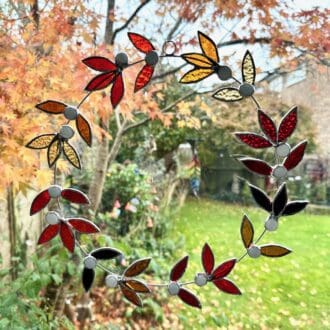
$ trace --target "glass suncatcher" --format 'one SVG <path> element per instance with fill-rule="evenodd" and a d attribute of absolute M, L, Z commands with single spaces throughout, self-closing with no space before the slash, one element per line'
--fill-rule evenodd
<path fill-rule="evenodd" d="M 88 92 L 76 107 L 56 100 L 48 100 L 36 105 L 36 108 L 52 115 L 63 115 L 65 122 L 55 133 L 40 134 L 25 145 L 33 149 L 47 149 L 47 158 L 49 167 L 54 169 L 54 183 L 38 194 L 32 202 L 30 214 L 36 214 L 46 207 L 53 198 L 57 203 L 57 209 L 48 212 L 45 216 L 46 225 L 37 243 L 43 245 L 59 235 L 65 247 L 72 253 L 78 246 L 83 256 L 82 285 L 87 292 L 92 286 L 97 268 L 106 272 L 105 283 L 107 287 L 120 290 L 125 298 L 136 306 L 142 306 L 141 294 L 148 294 L 158 288 L 165 288 L 170 296 L 176 296 L 185 303 L 193 307 L 201 308 L 202 304 L 196 295 L 186 287 L 196 285 L 202 287 L 210 282 L 218 289 L 228 294 L 241 295 L 241 290 L 227 277 L 231 274 L 235 266 L 247 256 L 254 258 L 261 256 L 272 257 L 281 257 L 289 254 L 291 250 L 279 244 L 258 244 L 267 232 L 277 230 L 281 216 L 293 215 L 303 210 L 309 202 L 305 201 L 288 201 L 288 194 L 286 184 L 287 173 L 301 162 L 308 142 L 302 141 L 292 148 L 287 141 L 296 128 L 298 119 L 298 108 L 294 107 L 285 114 L 277 127 L 274 122 L 260 106 L 254 95 L 255 87 L 256 69 L 252 55 L 248 50 L 243 57 L 241 71 L 242 81 L 235 77 L 229 67 L 221 64 L 217 48 L 213 40 L 202 32 L 198 32 L 200 52 L 176 54 L 175 42 L 167 41 L 159 52 L 147 38 L 136 33 L 128 33 L 128 37 L 136 49 L 144 56 L 141 60 L 131 63 L 125 53 L 118 53 L 115 57 L 115 61 L 95 55 L 82 60 L 84 64 L 99 73 L 90 80 L 85 89 Z M 121 256 L 122 252 L 112 247 L 103 247 L 87 252 L 79 243 L 77 232 L 81 234 L 94 234 L 101 230 L 89 220 L 80 217 L 68 218 L 63 214 L 60 204 L 62 198 L 72 203 L 89 204 L 89 198 L 79 190 L 59 186 L 56 181 L 57 162 L 62 154 L 75 167 L 81 169 L 81 162 L 77 151 L 69 142 L 75 132 L 69 123 L 75 121 L 77 132 L 89 147 L 92 143 L 92 132 L 91 127 L 79 108 L 88 98 L 91 93 L 110 87 L 110 102 L 115 109 L 123 98 L 125 90 L 123 76 L 126 68 L 141 63 L 145 63 L 136 78 L 134 92 L 138 92 L 150 82 L 156 66 L 162 58 L 179 58 L 194 67 L 180 78 L 180 82 L 186 84 L 196 83 L 214 74 L 222 81 L 232 81 L 232 86 L 218 89 L 212 96 L 219 101 L 234 102 L 249 98 L 255 103 L 260 132 L 238 132 L 234 134 L 239 141 L 254 149 L 273 148 L 276 164 L 270 164 L 262 160 L 246 156 L 237 158 L 247 169 L 256 174 L 274 178 L 278 188 L 272 200 L 262 189 L 250 184 L 250 191 L 258 206 L 267 212 L 263 231 L 255 237 L 254 227 L 246 213 L 242 218 L 240 233 L 243 245 L 243 252 L 240 257 L 216 263 L 212 248 L 206 242 L 201 248 L 201 270 L 189 281 L 181 281 L 188 266 L 189 256 L 184 256 L 169 271 L 169 278 L 162 283 L 147 282 L 137 277 L 147 269 L 152 258 L 146 257 L 135 261 L 121 273 L 117 273 L 102 264 L 102 261 L 114 259 Z"/>

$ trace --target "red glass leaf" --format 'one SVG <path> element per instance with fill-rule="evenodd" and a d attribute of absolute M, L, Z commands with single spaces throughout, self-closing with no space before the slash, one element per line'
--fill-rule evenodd
<path fill-rule="evenodd" d="M 141 35 L 136 33 L 128 33 L 128 36 L 130 40 L 137 49 L 144 53 L 148 53 L 149 52 L 155 50 L 155 49 L 151 42 L 147 39 Z"/>
<path fill-rule="evenodd" d="M 214 255 L 210 247 L 206 242 L 205 244 L 202 251 L 202 261 L 203 267 L 205 271 L 208 275 L 210 275 L 214 267 Z"/>
<path fill-rule="evenodd" d="M 180 279 L 183 275 L 187 267 L 189 256 L 185 256 L 174 265 L 171 271 L 170 276 L 170 280 L 172 281 L 176 281 Z"/>
<path fill-rule="evenodd" d="M 73 228 L 81 233 L 95 233 L 100 231 L 100 230 L 95 224 L 90 221 L 85 219 L 79 218 L 73 219 L 71 218 L 67 220 Z"/>
<path fill-rule="evenodd" d="M 127 277 L 131 277 L 136 276 L 142 273 L 148 266 L 150 264 L 151 258 L 144 258 L 134 261 L 131 265 L 130 264 L 126 270 L 125 270 L 123 275 Z"/>
<path fill-rule="evenodd" d="M 48 189 L 46 189 L 38 194 L 34 199 L 31 205 L 30 212 L 30 214 L 31 216 L 43 209 L 45 207 L 46 207 L 49 202 L 51 198 L 49 194 Z"/>
<path fill-rule="evenodd" d="M 263 132 L 269 137 L 272 142 L 276 143 L 277 141 L 277 131 L 276 126 L 271 118 L 265 113 L 261 110 L 258 110 L 258 114 L 259 124 Z"/>
<path fill-rule="evenodd" d="M 117 74 L 115 80 L 111 89 L 110 97 L 113 108 L 114 108 L 118 105 L 122 98 L 124 93 L 124 84 L 122 74 L 120 73 L 121 74 Z"/>
<path fill-rule="evenodd" d="M 234 267 L 236 263 L 236 259 L 231 259 L 227 261 L 226 261 L 220 265 L 213 271 L 212 276 L 212 277 L 214 280 L 225 277 L 226 276 L 231 272 Z"/>
<path fill-rule="evenodd" d="M 82 280 L 83 286 L 86 292 L 90 289 L 93 283 L 95 275 L 95 273 L 94 269 L 92 269 L 84 268 L 83 271 L 82 276 Z"/>
<path fill-rule="evenodd" d="M 267 139 L 262 136 L 258 134 L 252 133 L 235 133 L 235 136 L 242 142 L 253 148 L 257 148 L 256 149 L 271 147 L 272 145 Z"/>
<path fill-rule="evenodd" d="M 74 252 L 75 242 L 74 234 L 73 233 L 69 226 L 63 222 L 61 222 L 60 227 L 60 236 L 64 246 L 72 253 Z"/>
<path fill-rule="evenodd" d="M 182 288 L 179 291 L 178 295 L 182 301 L 189 305 L 193 307 L 200 308 L 201 308 L 201 304 L 198 298 L 192 293 L 186 289 Z"/>
<path fill-rule="evenodd" d="M 97 71 L 105 72 L 108 71 L 113 71 L 117 69 L 117 67 L 113 62 L 108 59 L 104 57 L 98 56 L 91 56 L 93 57 L 89 57 L 82 60 L 83 63 L 89 67 Z"/>
<path fill-rule="evenodd" d="M 58 233 L 59 231 L 60 225 L 58 224 L 54 224 L 56 225 L 49 225 L 44 229 L 39 238 L 37 244 L 42 244 L 47 242 L 54 238 Z"/>
<path fill-rule="evenodd" d="M 296 127 L 298 118 L 297 114 L 298 108 L 295 106 L 283 117 L 280 123 L 278 133 L 278 142 L 282 142 L 286 140 L 294 131 Z"/>
<path fill-rule="evenodd" d="M 103 73 L 95 77 L 89 82 L 85 88 L 86 91 L 95 91 L 103 89 L 110 85 L 113 81 L 115 77 L 115 72 L 112 72 L 108 73 Z"/>
<path fill-rule="evenodd" d="M 216 286 L 217 288 L 226 293 L 232 294 L 235 295 L 241 295 L 241 292 L 237 286 L 231 281 L 227 279 L 218 279 L 213 282 Z"/>
<path fill-rule="evenodd" d="M 289 155 L 285 160 L 283 164 L 286 168 L 287 170 L 291 170 L 292 169 L 298 165 L 302 159 L 304 155 L 305 149 L 307 145 L 307 141 L 302 141 L 302 142 L 295 146 L 291 151 Z"/>
<path fill-rule="evenodd" d="M 245 157 L 247 158 L 243 158 L 237 159 L 241 162 L 251 171 L 260 175 L 268 176 L 271 174 L 272 170 L 271 166 L 267 163 L 261 160 L 253 158 L 251 158 Z"/>
<path fill-rule="evenodd" d="M 145 87 L 149 82 L 152 76 L 154 71 L 154 67 L 149 65 L 144 65 L 140 72 L 138 74 L 135 83 L 134 92 L 136 92 Z"/>
<path fill-rule="evenodd" d="M 62 190 L 61 195 L 63 198 L 73 203 L 82 204 L 88 204 L 90 203 L 89 199 L 86 194 L 85 194 L 78 190 L 76 189 L 68 188 Z"/>

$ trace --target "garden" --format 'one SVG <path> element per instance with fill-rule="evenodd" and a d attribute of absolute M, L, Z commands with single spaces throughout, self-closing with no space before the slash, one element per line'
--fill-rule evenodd
<path fill-rule="evenodd" d="M 0 329 L 292 329 L 328 329 L 330 325 L 329 225 L 330 203 L 328 114 L 329 99 L 327 95 L 329 59 L 329 44 L 325 34 L 329 29 L 329 9 L 320 1 L 304 4 L 297 0 L 266 2 L 250 1 L 129 0 L 125 1 L 21 0 L 0 4 L 0 108 L 0 325 Z"/>

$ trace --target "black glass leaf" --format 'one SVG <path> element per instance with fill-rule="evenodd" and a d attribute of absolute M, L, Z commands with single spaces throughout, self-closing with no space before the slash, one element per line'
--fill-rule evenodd
<path fill-rule="evenodd" d="M 91 252 L 91 255 L 97 259 L 105 260 L 110 259 L 112 259 L 122 254 L 122 252 L 118 250 L 113 248 L 106 247 L 104 248 L 100 248 L 95 250 Z"/>
<path fill-rule="evenodd" d="M 266 193 L 259 188 L 253 185 L 249 184 L 252 195 L 257 204 L 262 208 L 268 212 L 271 212 L 272 210 L 272 204 Z"/>
<path fill-rule="evenodd" d="M 288 199 L 286 185 L 284 182 L 279 188 L 274 198 L 273 203 L 273 212 L 275 216 L 278 216 L 284 209 L 287 203 Z"/>
<path fill-rule="evenodd" d="M 90 289 L 93 283 L 95 275 L 94 269 L 92 269 L 84 268 L 83 271 L 82 276 L 82 280 L 83 286 L 86 292 Z"/>
<path fill-rule="evenodd" d="M 294 202 L 289 202 L 284 209 L 282 215 L 285 216 L 293 215 L 301 211 L 308 205 L 308 201 L 292 201 Z"/>

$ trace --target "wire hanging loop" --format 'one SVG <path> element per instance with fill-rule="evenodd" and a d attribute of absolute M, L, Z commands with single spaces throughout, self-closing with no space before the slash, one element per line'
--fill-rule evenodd
<path fill-rule="evenodd" d="M 162 48 L 162 52 L 161 56 L 166 57 L 176 56 L 175 55 L 175 54 L 177 51 L 177 46 L 175 42 L 171 40 L 168 40 L 164 42 Z"/>

